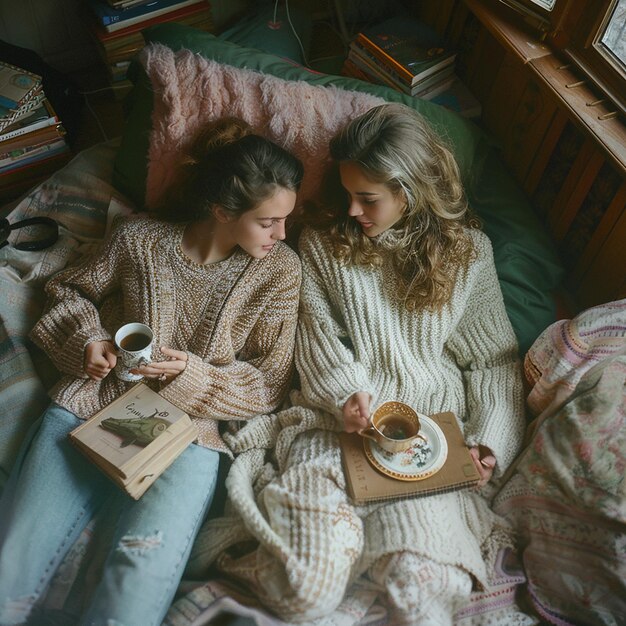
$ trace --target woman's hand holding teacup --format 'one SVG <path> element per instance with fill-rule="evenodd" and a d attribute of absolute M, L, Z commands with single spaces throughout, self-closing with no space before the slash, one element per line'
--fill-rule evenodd
<path fill-rule="evenodd" d="M 476 446 L 470 448 L 469 451 L 473 459 L 479 473 L 480 477 L 477 487 L 482 487 L 488 483 L 492 476 L 496 464 L 496 460 L 491 450 L 484 446 Z"/>
<path fill-rule="evenodd" d="M 346 432 L 357 432 L 365 429 L 370 426 L 370 408 L 371 397 L 369 393 L 362 391 L 353 393 L 344 404 L 343 409 L 344 428 Z"/>
<path fill-rule="evenodd" d="M 154 361 L 129 371 L 133 374 L 141 375 L 146 378 L 157 379 L 162 382 L 170 382 L 174 379 L 186 368 L 188 357 L 187 352 L 172 349 L 167 347 L 161 347 L 160 351 L 168 359 L 161 361 Z"/>
<path fill-rule="evenodd" d="M 84 370 L 88 377 L 94 380 L 99 381 L 103 380 L 111 371 L 115 367 L 117 360 L 117 355 L 115 346 L 112 341 L 104 340 L 106 341 L 94 341 L 87 344 L 85 348 L 84 357 Z"/>

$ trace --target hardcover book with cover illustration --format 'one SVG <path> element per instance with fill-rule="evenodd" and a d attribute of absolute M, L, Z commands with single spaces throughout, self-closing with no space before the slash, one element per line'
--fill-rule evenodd
<path fill-rule="evenodd" d="M 197 436 L 197 430 L 187 414 L 144 384 L 140 382 L 70 433 L 69 437 L 73 444 L 134 499 L 138 499 Z"/>
<path fill-rule="evenodd" d="M 422 419 L 422 431 L 427 441 L 402 453 L 386 454 L 370 441 L 354 433 L 339 433 L 340 442 L 348 495 L 355 504 L 364 504 L 368 502 L 391 500 L 396 498 L 424 496 L 471 487 L 478 483 L 480 476 L 463 438 L 461 430 L 453 413 L 447 412 Z"/>
<path fill-rule="evenodd" d="M 453 63 L 456 57 L 456 52 L 447 46 L 441 37 L 428 26 L 414 19 L 406 17 L 395 17 L 384 21 L 377 25 L 364 29 L 357 37 L 355 41 L 356 45 L 368 50 L 378 58 L 380 63 L 394 69 L 402 79 L 410 85 L 414 85 L 427 77 L 432 75 Z"/>

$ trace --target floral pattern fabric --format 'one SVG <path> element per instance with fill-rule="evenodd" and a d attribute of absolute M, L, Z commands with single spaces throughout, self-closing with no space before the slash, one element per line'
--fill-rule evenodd
<path fill-rule="evenodd" d="M 616 625 L 626 622 L 626 299 L 589 309 L 573 320 L 558 322 L 547 329 L 529 350 L 525 364 L 526 374 L 536 382 L 529 396 L 529 407 L 536 415 L 530 442 L 519 457 L 514 470 L 494 500 L 495 510 L 513 523 L 520 536 L 520 548 L 530 601 L 540 615 L 552 624 L 589 624 Z"/>

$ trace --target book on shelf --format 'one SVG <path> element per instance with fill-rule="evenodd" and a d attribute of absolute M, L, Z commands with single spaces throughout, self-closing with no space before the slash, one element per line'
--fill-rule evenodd
<path fill-rule="evenodd" d="M 144 20 L 131 23 L 124 22 L 122 27 L 113 31 L 106 30 L 103 24 L 91 14 L 92 19 L 88 21 L 92 33 L 103 46 L 115 47 L 126 40 L 126 36 L 135 35 L 134 39 L 139 39 L 143 42 L 141 31 L 150 26 L 167 21 L 175 21 L 187 24 L 187 20 L 196 21 L 203 19 L 210 19 L 212 14 L 210 4 L 205 0 L 195 0 L 191 2 L 173 6 L 172 11 L 157 15 L 147 14 Z"/>
<path fill-rule="evenodd" d="M 28 145 L 20 148 L 13 148 L 3 153 L 0 146 L 0 173 L 12 169 L 47 158 L 53 155 L 68 151 L 69 148 L 63 136 L 58 138 Z"/>
<path fill-rule="evenodd" d="M 13 150 L 17 150 L 35 144 L 40 144 L 49 141 L 53 141 L 61 137 L 64 137 L 66 133 L 65 129 L 61 123 L 53 125 L 47 126 L 0 142 L 0 153 L 4 153 Z"/>
<path fill-rule="evenodd" d="M 453 412 L 444 412 L 430 417 L 439 427 L 445 436 L 448 448 L 447 458 L 440 470 L 424 479 L 411 481 L 401 480 L 384 474 L 375 469 L 368 460 L 364 451 L 364 438 L 355 433 L 340 433 L 339 437 L 342 455 L 342 462 L 349 496 L 355 504 L 362 504 L 408 497 L 421 497 L 439 493 L 463 489 L 475 486 L 480 478 L 478 471 L 466 445 L 461 431 Z"/>
<path fill-rule="evenodd" d="M 143 29 L 160 23 L 173 21 L 207 31 L 213 30 L 212 14 L 209 3 L 201 2 L 193 5 L 186 6 L 166 14 L 157 16 L 114 32 L 108 32 L 90 15 L 85 16 L 86 26 L 94 41 L 96 48 L 104 62 L 108 64 L 130 60 L 146 44 L 142 33 Z"/>
<path fill-rule="evenodd" d="M 127 66 L 133 58 L 145 45 L 143 34 L 144 29 L 157 24 L 168 22 L 175 22 L 209 32 L 213 31 L 212 13 L 210 4 L 205 0 L 183 6 L 177 5 L 170 11 L 155 16 L 148 14 L 142 20 L 127 26 L 123 21 L 124 27 L 110 32 L 97 20 L 94 14 L 85 6 L 81 16 L 98 52 L 108 71 L 110 84 L 114 89 L 115 98 L 123 97 L 126 89 L 130 89 L 132 85 L 126 75 Z"/>
<path fill-rule="evenodd" d="M 438 72 L 426 78 L 412 86 L 402 81 L 395 72 L 381 66 L 371 54 L 352 44 L 346 61 L 347 65 L 343 70 L 347 72 L 354 72 L 356 65 L 365 80 L 385 85 L 401 91 L 409 95 L 425 98 L 427 94 L 436 89 L 441 90 L 454 81 L 454 65 L 448 65 Z"/>
<path fill-rule="evenodd" d="M 0 131 L 9 126 L 21 118 L 27 115 L 31 111 L 37 107 L 45 97 L 45 94 L 42 87 L 39 87 L 26 102 L 16 109 L 7 109 L 0 106 Z"/>
<path fill-rule="evenodd" d="M 113 32 L 144 21 L 150 18 L 165 14 L 186 6 L 202 3 L 206 4 L 206 0 L 154 0 L 151 2 L 125 9 L 114 9 L 103 0 L 86 0 L 97 19 L 107 32 Z"/>
<path fill-rule="evenodd" d="M 0 107 L 2 107 L 0 112 L 4 113 L 3 117 L 22 107 L 37 91 L 41 89 L 42 77 L 34 73 L 5 62 L 0 61 Z"/>
<path fill-rule="evenodd" d="M 354 44 L 372 53 L 382 65 L 393 69 L 404 82 L 412 86 L 445 67 L 454 63 L 457 52 L 450 48 L 437 33 L 424 24 L 414 19 L 406 17 L 394 17 L 366 29 L 357 34 Z"/>
<path fill-rule="evenodd" d="M 25 164 L 21 164 L 17 167 L 0 171 L 0 198 L 5 199 L 12 197 L 34 185 L 50 175 L 51 172 L 66 164 L 72 155 L 69 149 L 67 151 L 63 151 L 41 159 L 33 163 Z"/>
<path fill-rule="evenodd" d="M 0 147 L 3 142 L 45 127 L 60 124 L 60 120 L 49 100 L 45 97 L 35 109 L 25 116 L 17 120 L 0 131 Z"/>
<path fill-rule="evenodd" d="M 144 493 L 198 435 L 196 427 L 187 414 L 141 381 L 75 429 L 69 435 L 71 442 L 92 461 L 115 483 L 136 500 Z"/>
<path fill-rule="evenodd" d="M 112 8 L 120 10 L 129 8 L 140 5 L 147 4 L 154 0 L 107 0 L 107 2 Z"/>

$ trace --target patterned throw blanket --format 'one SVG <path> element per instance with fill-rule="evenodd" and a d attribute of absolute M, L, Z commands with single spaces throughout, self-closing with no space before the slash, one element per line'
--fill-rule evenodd
<path fill-rule="evenodd" d="M 518 458 L 516 467 L 495 500 L 495 510 L 514 524 L 525 547 L 522 554 L 530 601 L 540 615 L 553 624 L 591 624 L 614 625 L 626 623 L 626 299 L 587 309 L 573 319 L 554 323 L 536 340 L 526 356 L 525 369 L 533 385 L 527 402 L 536 419 L 529 429 L 530 443 Z"/>
<path fill-rule="evenodd" d="M 40 315 L 44 302 L 43 287 L 47 279 L 70 263 L 76 262 L 82 255 L 91 253 L 103 236 L 107 223 L 107 211 L 112 196 L 118 195 L 110 183 L 113 159 L 117 144 L 113 142 L 97 146 L 79 155 L 65 168 L 37 187 L 14 206 L 6 216 L 10 223 L 36 216 L 49 216 L 60 223 L 60 239 L 52 248 L 37 252 L 17 250 L 8 244 L 0 252 L 0 491 L 3 486 L 15 458 L 19 445 L 30 425 L 37 419 L 49 402 L 46 391 L 56 376 L 55 370 L 43 355 L 36 351 L 26 336 Z M 26 229 L 19 229 L 12 232 L 10 242 L 15 243 L 30 235 Z"/>

